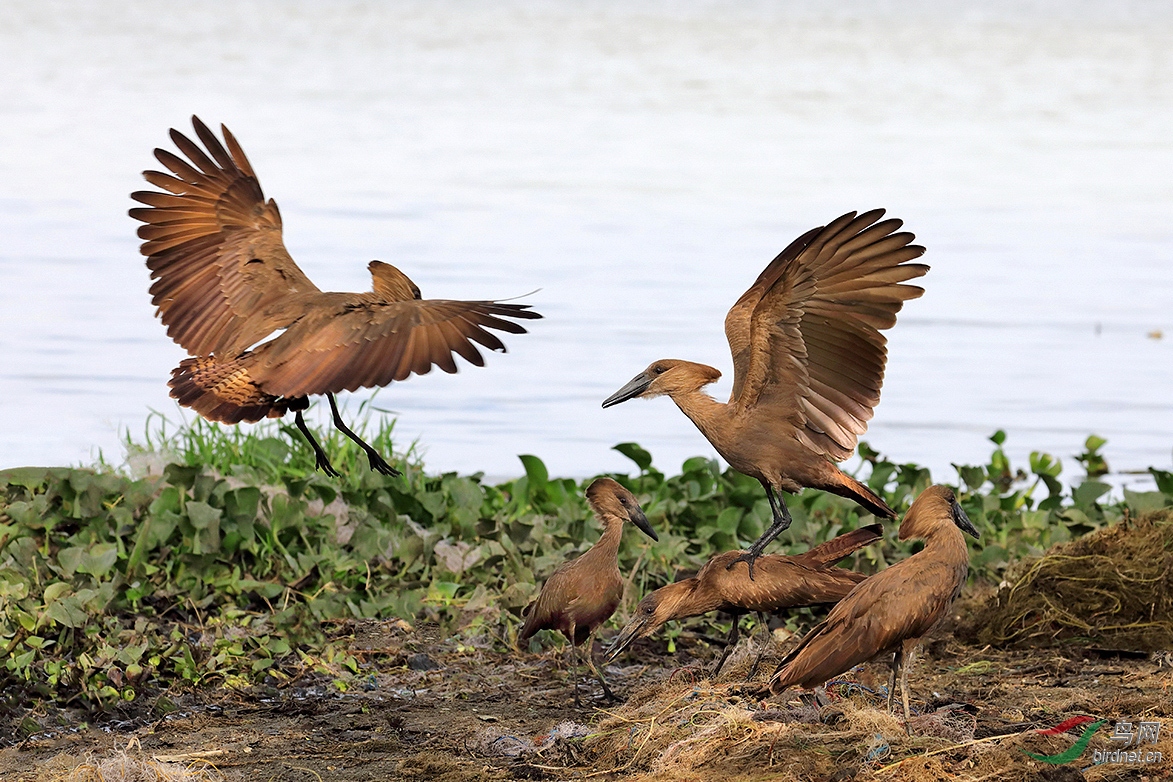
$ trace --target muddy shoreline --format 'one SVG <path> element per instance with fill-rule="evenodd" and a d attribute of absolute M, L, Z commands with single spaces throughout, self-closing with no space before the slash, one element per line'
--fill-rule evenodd
<path fill-rule="evenodd" d="M 46 729 L 0 751 L 0 779 L 25 782 L 61 779 L 86 756 L 125 750 L 132 756 L 213 769 L 226 780 L 437 780 L 441 782 L 528 779 L 700 779 L 699 770 L 657 768 L 657 758 L 607 744 L 605 726 L 623 718 L 624 710 L 673 687 L 691 688 L 709 701 L 743 706 L 827 736 L 844 727 L 844 714 L 870 713 L 881 706 L 886 667 L 873 662 L 847 677 L 851 686 L 830 687 L 831 703 L 816 713 L 805 713 L 794 697 L 761 704 L 743 697 L 742 679 L 753 651 L 743 642 L 719 682 L 709 683 L 704 673 L 716 650 L 699 635 L 686 630 L 670 655 L 662 639 L 649 639 L 607 671 L 617 693 L 632 699 L 628 704 L 608 704 L 595 683 L 583 677 L 584 707 L 573 707 L 566 656 L 554 649 L 540 654 L 509 653 L 450 640 L 421 647 L 411 639 L 394 655 L 373 651 L 358 632 L 354 652 L 366 656 L 368 678 L 350 692 L 340 693 L 328 682 L 301 682 L 292 687 L 171 693 L 90 723 L 85 730 L 49 724 L 70 715 L 39 715 Z M 1068 747 L 1076 735 L 1030 739 L 1030 733 L 1081 713 L 1123 720 L 1173 718 L 1173 657 L 1167 653 L 1084 652 L 1053 650 L 1005 652 L 965 645 L 945 630 L 924 646 L 913 675 L 914 707 L 923 715 L 947 705 L 965 722 L 972 713 L 972 745 L 936 754 L 917 773 L 917 748 L 892 746 L 882 759 L 914 761 L 879 774 L 884 765 L 850 751 L 829 758 L 816 741 L 801 742 L 812 758 L 797 767 L 803 752 L 789 752 L 790 772 L 782 772 L 775 752 L 765 759 L 730 752 L 701 764 L 704 771 L 747 780 L 774 778 L 835 779 L 921 779 L 940 770 L 957 779 L 977 779 L 974 748 L 997 744 L 1003 735 L 1042 752 Z M 1019 753 L 1008 779 L 1169 779 L 1173 766 L 1119 772 L 1096 766 L 1081 776 L 1054 777 L 1078 766 L 1048 767 Z M 1105 730 L 1095 745 L 1111 748 Z M 160 716 L 159 708 L 177 709 Z"/>

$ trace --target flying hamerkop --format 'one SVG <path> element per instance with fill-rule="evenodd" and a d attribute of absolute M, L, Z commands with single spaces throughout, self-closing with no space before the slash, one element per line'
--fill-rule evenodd
<path fill-rule="evenodd" d="M 419 288 L 395 266 L 374 260 L 369 264 L 374 290 L 363 293 L 324 292 L 311 282 L 290 256 L 282 241 L 282 221 L 276 202 L 265 199 L 257 177 L 238 142 L 223 125 L 223 143 L 194 115 L 193 129 L 207 151 L 173 128 L 170 137 L 187 159 L 157 148 L 154 155 L 170 173 L 145 170 L 144 177 L 160 190 L 134 192 L 131 197 L 147 207 L 130 209 L 130 216 L 145 223 L 137 229 L 154 283 L 149 290 L 169 336 L 190 354 L 171 374 L 171 396 L 209 420 L 230 424 L 282 417 L 289 412 L 315 452 L 316 466 L 332 476 L 338 473 L 303 421 L 309 395 L 326 395 L 335 425 L 365 451 L 372 469 L 387 475 L 398 474 L 377 451 L 350 430 L 342 420 L 334 395 L 341 391 L 383 386 L 438 367 L 451 374 L 457 370 L 453 353 L 480 367 L 485 361 L 474 343 L 503 353 L 505 346 L 488 328 L 519 335 L 527 330 L 512 320 L 541 318 L 526 305 L 499 302 L 422 299 Z"/>

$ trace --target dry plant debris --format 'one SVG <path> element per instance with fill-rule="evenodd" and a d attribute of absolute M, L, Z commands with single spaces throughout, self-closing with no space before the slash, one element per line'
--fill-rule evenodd
<path fill-rule="evenodd" d="M 43 770 L 42 779 L 46 782 L 222 782 L 223 776 L 205 760 L 194 758 L 186 762 L 171 762 L 126 751 L 118 751 L 101 757 L 90 755 L 78 761 L 70 756 L 59 756 Z"/>
<path fill-rule="evenodd" d="M 977 641 L 1002 646 L 1048 646 L 1059 642 L 1121 650 L 1154 651 L 1173 648 L 1173 512 L 1167 510 L 1145 515 L 1134 521 L 1125 520 L 1051 549 L 1041 557 L 1027 559 L 1011 569 L 993 600 L 973 618 Z"/>

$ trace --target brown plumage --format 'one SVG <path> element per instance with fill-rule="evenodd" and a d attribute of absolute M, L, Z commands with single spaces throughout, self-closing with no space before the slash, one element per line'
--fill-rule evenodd
<path fill-rule="evenodd" d="M 541 629 L 558 630 L 576 647 L 587 641 L 587 663 L 599 680 L 607 697 L 614 697 L 592 658 L 591 649 L 594 633 L 614 612 L 623 596 L 623 580 L 618 567 L 618 551 L 624 523 L 629 521 L 654 540 L 658 538 L 632 493 L 611 478 L 599 478 L 588 487 L 586 495 L 589 504 L 605 530 L 593 547 L 574 560 L 561 564 L 547 579 L 537 599 L 524 609 L 525 621 L 518 635 L 519 641 L 526 641 Z M 576 660 L 574 676 L 574 700 L 579 703 Z"/>
<path fill-rule="evenodd" d="M 717 676 L 739 637 L 739 617 L 746 613 L 772 614 L 787 609 L 839 602 L 867 575 L 833 566 L 838 562 L 882 536 L 882 525 L 874 524 L 840 535 L 797 556 L 764 555 L 757 562 L 755 580 L 749 580 L 745 572 L 728 568 L 741 552 L 731 551 L 713 556 L 695 576 L 661 587 L 645 597 L 637 607 L 634 615 L 608 649 L 609 658 L 616 656 L 638 638 L 646 637 L 669 621 L 720 611 L 734 615 L 733 626 L 712 676 Z M 756 661 L 750 673 L 750 679 L 758 666 Z"/>
<path fill-rule="evenodd" d="M 337 426 L 367 452 L 372 468 L 389 475 L 397 472 L 343 424 L 333 395 L 339 391 L 382 386 L 430 371 L 433 364 L 450 373 L 457 371 L 453 353 L 480 367 L 485 361 L 474 343 L 503 352 L 504 345 L 488 328 L 518 334 L 526 329 L 506 318 L 529 319 L 542 317 L 524 305 L 484 301 L 423 300 L 417 286 L 395 267 L 375 260 L 369 264 L 374 290 L 366 293 L 322 292 L 299 269 L 283 245 L 281 218 L 275 201 L 265 200 L 258 179 L 239 144 L 223 125 L 223 143 L 196 117 L 191 120 L 204 149 L 173 128 L 170 137 L 187 160 L 160 148 L 154 155 L 171 172 L 145 171 L 143 177 L 161 190 L 134 192 L 131 197 L 147 207 L 130 209 L 130 215 L 146 224 L 137 229 L 154 283 L 149 291 L 170 337 L 191 354 L 172 372 L 171 396 L 210 420 L 232 424 L 296 412 L 296 423 L 315 450 L 317 466 L 333 476 L 337 473 L 302 421 L 310 395 L 326 394 Z"/>
<path fill-rule="evenodd" d="M 913 654 L 921 639 L 944 617 L 965 583 L 970 558 L 962 530 L 976 538 L 979 534 L 957 502 L 953 489 L 939 485 L 929 487 L 916 499 L 900 526 L 900 540 L 925 540 L 923 550 L 865 580 L 833 608 L 825 621 L 811 630 L 781 664 L 770 681 L 770 690 L 776 694 L 796 685 L 806 688 L 818 687 L 831 678 L 873 658 L 892 654 L 892 678 L 887 705 L 890 712 L 899 670 L 905 721 L 909 716 L 907 677 Z"/>
<path fill-rule="evenodd" d="M 677 360 L 657 360 L 602 404 L 605 408 L 636 397 L 670 396 L 733 468 L 760 481 L 765 489 L 773 512 L 773 524 L 739 561 L 747 561 L 753 578 L 753 561 L 792 521 L 780 492 L 796 492 L 805 487 L 821 489 L 852 499 L 879 517 L 894 518 L 894 512 L 871 490 L 834 466 L 851 455 L 878 403 L 886 361 L 886 338 L 879 332 L 893 326 L 904 301 L 922 296 L 923 288 L 902 283 L 926 274 L 928 266 L 906 262 L 921 256 L 925 248 L 911 244 L 914 234 L 897 231 L 903 223 L 894 219 L 880 221 L 883 209 L 856 215 L 854 211 L 803 235 L 774 259 L 728 313 L 724 326 L 734 363 L 734 387 L 728 403 L 720 403 L 701 390 L 722 375 L 710 366 Z"/>

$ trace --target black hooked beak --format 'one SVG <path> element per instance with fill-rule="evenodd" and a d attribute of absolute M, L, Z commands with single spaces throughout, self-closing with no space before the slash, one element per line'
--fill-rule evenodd
<path fill-rule="evenodd" d="M 605 651 L 605 662 L 610 662 L 629 647 L 636 638 L 641 637 L 641 632 L 648 622 L 648 617 L 637 611 L 636 615 L 628 622 L 614 639 Z"/>
<path fill-rule="evenodd" d="M 658 535 L 651 526 L 641 508 L 637 507 L 629 510 L 628 515 L 630 521 L 637 527 L 654 541 L 659 541 Z"/>
<path fill-rule="evenodd" d="M 606 408 L 639 396 L 648 389 L 651 384 L 653 379 L 645 373 L 640 373 L 615 393 L 602 402 L 602 407 Z"/>
<path fill-rule="evenodd" d="M 958 503 L 955 500 L 952 504 L 952 515 L 956 526 L 976 539 L 980 539 L 979 533 L 970 520 L 967 515 Z"/>

